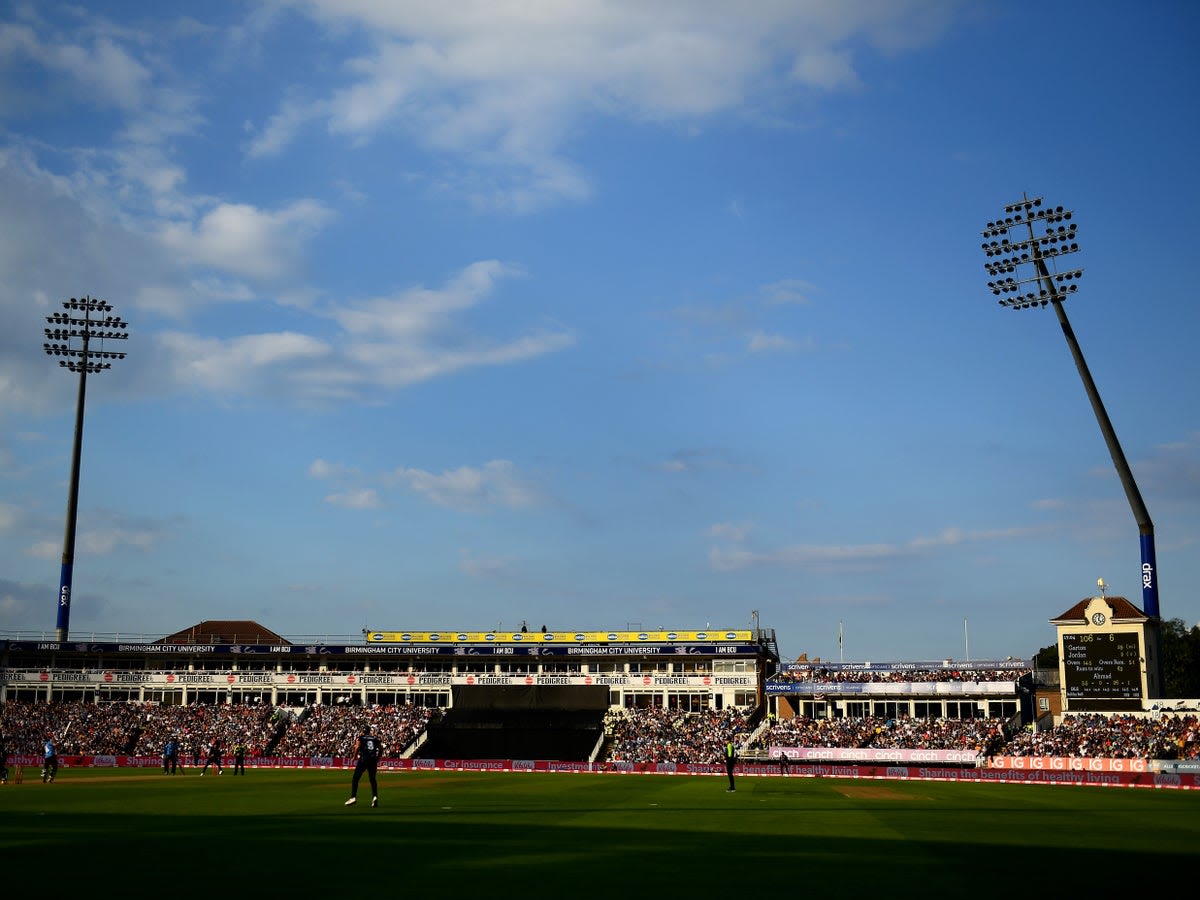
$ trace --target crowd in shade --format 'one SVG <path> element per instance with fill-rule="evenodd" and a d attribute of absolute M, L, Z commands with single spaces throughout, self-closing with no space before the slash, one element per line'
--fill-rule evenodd
<path fill-rule="evenodd" d="M 119 703 L 97 704 L 67 702 L 51 704 L 7 702 L 0 705 L 0 730 L 11 753 L 40 753 L 47 736 L 54 739 L 59 755 L 108 755 L 159 756 L 168 740 L 174 739 L 181 747 L 181 757 L 185 762 L 200 758 L 215 739 L 228 749 L 239 743 L 244 744 L 251 755 L 261 755 L 280 725 L 279 715 L 270 705 L 208 705 L 164 706 L 148 703 Z"/>
<path fill-rule="evenodd" d="M 147 703 L 88 704 L 71 702 L 50 704 L 9 702 L 0 705 L 0 730 L 10 754 L 40 754 L 47 736 L 54 739 L 60 755 L 122 755 L 151 757 L 160 755 L 169 739 L 178 743 L 182 762 L 201 765 L 211 743 L 218 740 L 227 751 L 242 743 L 251 758 L 265 755 L 303 757 L 349 756 L 357 737 L 367 725 L 392 752 L 403 749 L 422 732 L 434 711 L 419 707 L 365 706 L 310 706 L 299 712 L 262 705 L 209 705 L 163 706 Z"/>
<path fill-rule="evenodd" d="M 143 706 L 140 713 L 139 729 L 131 756 L 152 756 L 160 753 L 168 740 L 173 738 L 180 744 L 182 758 L 194 763 L 205 755 L 207 746 L 214 740 L 220 740 L 222 746 L 229 750 L 239 743 L 246 747 L 248 756 L 261 756 L 281 724 L 272 706 L 242 705 Z"/>
<path fill-rule="evenodd" d="M 1017 682 L 1021 676 L 1029 673 L 1030 669 L 979 669 L 967 667 L 907 668 L 902 670 L 882 669 L 843 669 L 813 665 L 779 672 L 771 677 L 768 681 L 785 683 L 824 684 L 849 683 L 955 682 L 975 683 L 986 682 Z"/>
<path fill-rule="evenodd" d="M 409 705 L 395 706 L 312 705 L 305 708 L 288 727 L 274 750 L 274 756 L 301 758 L 350 756 L 358 736 L 368 730 L 383 744 L 385 756 L 397 756 L 421 734 L 437 711 L 429 708 Z"/>
<path fill-rule="evenodd" d="M 771 720 L 763 727 L 750 727 L 749 710 L 734 709 L 694 712 L 658 707 L 609 710 L 605 716 L 607 760 L 637 763 L 715 763 L 721 759 L 723 744 L 732 739 L 744 755 L 779 747 L 975 750 L 981 755 L 1171 759 L 1200 759 L 1200 720 L 1195 714 L 1146 716 L 1092 714 L 1068 716 L 1056 726 L 1018 731 L 1007 738 L 1001 719 L 933 719 L 861 717 Z M 204 748 L 218 738 L 226 749 L 243 743 L 251 757 L 318 758 L 350 755 L 357 735 L 368 729 L 384 744 L 387 756 L 400 756 L 442 711 L 414 706 L 313 705 L 298 711 L 259 705 L 208 705 L 166 706 L 144 703 L 29 703 L 12 701 L 0 704 L 0 739 L 10 754 L 40 754 L 46 737 L 52 737 L 61 756 L 92 755 L 159 756 L 170 738 L 181 744 L 183 761 L 201 765 Z"/>
<path fill-rule="evenodd" d="M 638 763 L 668 761 L 678 763 L 712 763 L 721 759 L 723 745 L 733 737 L 740 744 L 746 739 L 747 713 L 736 708 L 723 711 L 708 710 L 696 713 L 658 707 L 610 710 L 605 716 L 605 730 L 608 737 L 608 760 Z"/>
<path fill-rule="evenodd" d="M 105 755 L 126 753 L 130 739 L 137 729 L 139 706 L 132 704 L 108 704 L 102 705 L 68 702 L 51 704 L 7 702 L 0 704 L 0 732 L 10 753 L 34 753 L 41 755 L 43 743 L 48 737 L 53 737 L 59 755 L 94 754 Z"/>

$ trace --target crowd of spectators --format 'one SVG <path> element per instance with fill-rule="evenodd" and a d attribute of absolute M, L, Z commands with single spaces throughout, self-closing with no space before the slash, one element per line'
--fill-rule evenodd
<path fill-rule="evenodd" d="M 1087 714 L 1067 717 L 1052 729 L 1020 732 L 1004 747 L 1004 755 L 1015 756 L 1136 758 L 1145 759 L 1200 759 L 1200 719 L 1195 715 L 1144 717 L 1124 715 Z"/>
<path fill-rule="evenodd" d="M 760 733 L 746 749 L 763 749 L 773 746 L 833 748 L 856 748 L 866 746 L 874 735 L 877 723 L 885 721 L 871 717 L 816 718 L 798 716 L 785 720 L 776 720 L 771 728 Z"/>
<path fill-rule="evenodd" d="M 609 710 L 605 718 L 607 760 L 641 763 L 719 763 L 724 743 L 733 738 L 742 753 L 776 747 L 882 748 L 976 750 L 982 755 L 1172 759 L 1200 759 L 1200 719 L 1196 714 L 1148 716 L 1090 714 L 1069 716 L 1051 728 L 1019 731 L 1007 740 L 1001 719 L 933 719 L 864 717 L 771 719 L 765 727 L 751 732 L 746 709 L 695 712 L 653 707 Z M 308 758 L 350 755 L 357 735 L 368 727 L 394 757 L 415 742 L 441 711 L 412 706 L 313 705 L 298 713 L 263 705 L 162 706 L 145 703 L 28 703 L 11 701 L 0 704 L 0 737 L 11 755 L 40 755 L 44 739 L 53 737 L 60 755 L 158 755 L 171 737 L 181 744 L 183 761 L 202 765 L 203 749 L 217 737 L 227 749 L 241 742 L 250 755 Z"/>
<path fill-rule="evenodd" d="M 1005 743 L 1004 721 L 996 718 L 950 719 L 943 718 L 935 720 L 902 718 L 891 720 L 878 727 L 871 746 L 878 748 L 971 750 L 982 756 L 994 755 Z"/>
<path fill-rule="evenodd" d="M 774 682 L 816 684 L 857 683 L 964 682 L 969 683 L 992 682 L 1015 682 L 1030 669 L 977 669 L 969 667 L 952 667 L 897 669 L 845 669 L 814 665 L 785 670 L 771 676 L 769 680 Z"/>
<path fill-rule="evenodd" d="M 340 705 L 310 705 L 302 711 L 284 733 L 274 752 L 274 756 L 307 758 L 351 755 L 357 737 L 367 729 L 383 744 L 385 756 L 396 757 L 422 734 L 438 710 L 410 705 L 360 706 Z"/>
<path fill-rule="evenodd" d="M 934 719 L 861 717 L 836 719 L 797 717 L 779 722 L 758 734 L 746 749 L 767 749 L 773 746 L 794 747 L 877 748 L 977 750 L 980 755 L 1170 759 L 1200 759 L 1200 720 L 1196 715 L 1147 717 L 1126 715 L 1085 714 L 1065 717 L 1059 724 L 1049 728 L 1020 730 L 1006 737 L 1003 720 L 992 718 L 962 719 Z"/>
<path fill-rule="evenodd" d="M 216 738 L 227 750 L 240 743 L 247 748 L 247 757 L 262 756 L 281 722 L 270 705 L 248 704 L 244 705 L 203 705 L 171 706 L 145 705 L 139 710 L 138 733 L 130 755 L 152 756 L 160 753 L 168 740 L 174 738 L 181 748 L 181 759 L 194 764 L 205 755 L 207 746 Z"/>
<path fill-rule="evenodd" d="M 773 746 L 791 747 L 968 750 L 976 750 L 982 755 L 994 754 L 1004 743 L 1004 722 L 998 718 L 954 719 L 942 718 L 934 719 L 862 717 L 829 719 L 798 716 L 791 719 L 775 722 L 754 737 L 746 749 L 767 749 Z"/>
<path fill-rule="evenodd" d="M 312 706 L 297 716 L 288 710 L 258 704 L 165 706 L 149 703 L 38 703 L 6 702 L 0 705 L 0 734 L 11 754 L 41 754 L 45 739 L 53 738 L 60 755 L 105 755 L 160 756 L 168 740 L 174 739 L 180 747 L 180 760 L 185 764 L 202 765 L 210 744 L 216 739 L 228 750 L 241 743 L 251 758 L 263 755 L 270 749 L 273 755 L 308 756 L 349 755 L 366 722 L 390 750 L 400 750 L 422 732 L 432 711 L 415 707 Z"/>
<path fill-rule="evenodd" d="M 607 737 L 607 756 L 608 760 L 638 763 L 668 762 L 683 763 L 719 763 L 722 758 L 722 748 L 732 735 L 740 735 L 738 743 L 745 739 L 747 712 L 736 708 L 720 711 L 689 712 L 659 707 L 611 709 L 605 716 L 605 730 Z"/>
<path fill-rule="evenodd" d="M 10 753 L 41 755 L 44 740 L 53 736 L 59 755 L 71 755 L 83 753 L 104 755 L 125 753 L 137 729 L 139 706 L 131 704 L 89 704 L 78 702 L 67 702 L 54 704 L 7 702 L 0 704 L 0 729 Z"/>

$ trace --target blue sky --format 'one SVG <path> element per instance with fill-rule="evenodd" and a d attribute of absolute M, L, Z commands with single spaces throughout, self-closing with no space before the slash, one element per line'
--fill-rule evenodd
<path fill-rule="evenodd" d="M 1138 528 L 1053 312 L 1002 310 L 988 290 L 980 231 L 1024 192 L 1075 211 L 1085 277 L 1066 308 L 1155 525 L 1162 616 L 1200 622 L 1200 323 L 1194 273 L 1200 8 L 1189 2 L 572 2 L 303 0 L 256 3 L 62 3 L 0 2 L 0 632 L 54 632 L 77 382 L 42 352 L 44 320 L 73 295 L 104 297 L 129 324 L 128 357 L 88 382 L 70 633 L 165 634 L 204 619 L 252 618 L 285 635 L 357 635 L 361 629 L 593 629 L 767 626 L 776 629 L 782 653 L 859 661 L 1028 656 L 1055 639 L 1048 621 L 1097 589 L 1141 603 Z"/>

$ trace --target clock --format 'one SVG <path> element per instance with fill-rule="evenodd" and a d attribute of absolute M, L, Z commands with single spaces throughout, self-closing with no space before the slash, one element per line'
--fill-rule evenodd
<path fill-rule="evenodd" d="M 1103 613 L 1097 612 L 1092 615 L 1091 620 L 1094 626 L 1103 626 L 1106 621 L 1106 617 Z"/>

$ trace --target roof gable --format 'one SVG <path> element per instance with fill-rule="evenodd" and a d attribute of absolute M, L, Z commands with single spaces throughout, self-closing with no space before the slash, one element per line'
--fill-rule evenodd
<path fill-rule="evenodd" d="M 188 645 L 199 644 L 275 644 L 286 645 L 291 643 L 279 635 L 251 620 L 207 620 L 160 639 L 155 643 Z"/>
<path fill-rule="evenodd" d="M 1113 621 L 1140 622 L 1149 618 L 1145 613 L 1127 599 L 1119 596 L 1107 596 L 1103 597 L 1089 597 L 1081 600 L 1059 616 L 1049 620 L 1053 624 L 1077 624 L 1087 621 L 1087 609 L 1093 602 L 1098 600 L 1108 605 L 1110 612 L 1109 618 Z"/>

